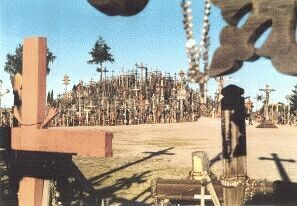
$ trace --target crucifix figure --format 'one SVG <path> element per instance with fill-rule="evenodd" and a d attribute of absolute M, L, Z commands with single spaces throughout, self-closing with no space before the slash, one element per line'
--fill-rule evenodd
<path fill-rule="evenodd" d="M 263 122 L 259 125 L 258 124 L 257 128 L 276 128 L 276 126 L 270 121 L 269 114 L 269 110 L 268 105 L 269 107 L 270 93 L 276 90 L 270 88 L 267 84 L 265 89 L 259 89 L 259 91 L 261 91 L 265 93 L 265 97 L 264 114 L 264 118 Z"/>
<path fill-rule="evenodd" d="M 136 68 L 142 69 L 141 70 L 141 82 L 143 82 L 143 70 L 145 70 L 145 84 L 147 84 L 147 80 L 148 70 L 147 66 L 144 65 L 142 61 L 139 66 L 137 63 L 135 64 Z"/>
<path fill-rule="evenodd" d="M 57 114 L 56 109 L 50 109 L 47 115 L 45 115 L 46 101 L 46 54 L 47 52 L 46 39 L 41 37 L 33 37 L 24 39 L 23 56 L 22 93 L 21 95 L 22 103 L 21 107 L 14 107 L 14 115 L 19 123 L 19 127 L 13 127 L 11 133 L 11 147 L 13 150 L 22 151 L 22 153 L 33 153 L 33 159 L 27 157 L 26 161 L 33 164 L 35 158 L 44 153 L 59 153 L 71 155 L 75 154 L 85 156 L 104 157 L 108 157 L 112 156 L 112 133 L 104 131 L 86 130 L 49 129 L 46 128 L 47 123 Z M 20 181 L 18 196 L 19 196 L 19 206 L 41 206 L 44 188 L 44 180 L 34 173 L 32 176 L 24 176 Z"/>

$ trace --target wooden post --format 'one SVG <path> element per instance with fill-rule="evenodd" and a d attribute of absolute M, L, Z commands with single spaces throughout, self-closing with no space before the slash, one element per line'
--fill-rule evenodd
<path fill-rule="evenodd" d="M 222 91 L 223 98 L 221 102 L 222 114 L 222 134 L 223 152 L 222 150 L 223 158 L 223 179 L 222 183 L 224 187 L 224 205 L 229 206 L 235 205 L 239 206 L 243 204 L 244 196 L 244 182 L 247 174 L 246 157 L 246 137 L 245 114 L 244 98 L 241 96 L 244 94 L 244 90 L 234 85 L 230 85 L 225 88 Z"/>
<path fill-rule="evenodd" d="M 20 160 L 24 159 L 29 160 L 32 164 L 40 158 L 40 154 L 34 152 L 41 152 L 62 153 L 70 155 L 75 154 L 89 156 L 103 157 L 112 156 L 112 151 L 111 147 L 112 141 L 112 133 L 92 130 L 85 130 L 81 131 L 77 130 L 55 129 L 44 129 L 43 126 L 51 117 L 45 117 L 46 95 L 46 53 L 47 55 L 46 39 L 41 37 L 34 37 L 32 38 L 26 38 L 24 42 L 23 63 L 23 69 L 22 101 L 21 112 L 15 107 L 15 114 L 21 126 L 12 128 L 11 139 L 11 148 L 15 150 L 30 151 L 29 153 L 21 153 Z M 19 189 L 19 206 L 41 206 L 44 189 L 44 180 L 39 177 L 35 174 L 26 176 L 21 179 Z M 33 172 L 38 174 L 38 171 Z"/>
<path fill-rule="evenodd" d="M 46 79 L 46 69 L 38 69 L 41 68 L 46 68 L 46 55 L 47 49 L 46 42 L 45 38 L 27 38 L 24 40 L 23 59 L 23 76 L 26 77 L 26 76 L 30 77 L 30 81 L 25 81 L 28 79 L 24 79 L 23 83 L 22 104 L 22 120 L 27 130 L 39 129 L 41 124 L 45 118 L 45 114 L 44 110 L 46 103 L 46 81 L 41 81 Z M 23 177 L 20 182 L 19 191 L 19 205 L 22 206 L 35 205 L 33 206 L 41 205 L 42 203 L 43 186 L 44 180 L 40 179 L 28 177 Z"/>

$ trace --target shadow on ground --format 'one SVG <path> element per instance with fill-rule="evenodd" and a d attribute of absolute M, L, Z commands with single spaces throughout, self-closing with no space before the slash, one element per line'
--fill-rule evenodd
<path fill-rule="evenodd" d="M 144 206 L 149 204 L 144 203 L 150 198 L 150 187 L 139 190 L 139 194 L 130 199 L 121 198 L 117 196 L 116 192 L 124 191 L 136 185 L 146 182 L 151 171 L 147 171 L 135 173 L 128 177 L 123 177 L 119 179 L 112 185 L 95 190 L 93 186 L 100 185 L 105 180 L 111 177 L 114 173 L 119 172 L 130 167 L 156 157 L 163 155 L 174 155 L 175 153 L 168 152 L 174 148 L 172 147 L 154 152 L 145 152 L 146 156 L 113 169 L 88 180 L 79 169 L 72 161 L 70 156 L 66 156 L 60 155 L 57 157 L 50 154 L 42 154 L 31 156 L 31 153 L 24 153 L 25 158 L 21 161 L 13 161 L 11 168 L 15 168 L 11 170 L 9 175 L 7 169 L 5 174 L 2 171 L 1 182 L 0 206 L 17 206 L 17 200 L 16 195 L 18 188 L 17 183 L 21 178 L 23 176 L 32 176 L 47 179 L 52 179 L 57 180 L 57 189 L 60 193 L 58 200 L 64 203 L 62 205 L 81 206 L 97 206 L 101 205 L 102 199 L 109 200 L 109 204 L 115 203 L 119 203 L 122 205 L 140 205 Z M 7 179 L 2 178 L 2 177 L 9 177 L 15 182 L 11 190 L 14 195 L 8 195 L 9 185 Z M 16 168 L 23 168 L 21 170 L 17 170 Z"/>
<path fill-rule="evenodd" d="M 140 188 L 138 194 L 132 198 L 128 199 L 122 198 L 123 197 L 118 197 L 116 193 L 120 191 L 124 191 L 138 184 L 141 184 L 148 181 L 148 177 L 152 171 L 143 171 L 145 172 L 135 173 L 129 177 L 124 177 L 117 180 L 113 185 L 101 188 L 96 192 L 97 199 L 109 198 L 111 203 L 119 203 L 122 205 L 151 205 L 146 203 L 151 197 L 150 192 L 151 191 L 150 187 L 146 188 Z M 147 152 L 143 152 L 146 156 L 113 169 L 97 176 L 89 179 L 89 180 L 94 186 L 99 185 L 103 181 L 111 177 L 111 175 L 117 172 L 121 172 L 123 170 L 135 165 L 151 159 L 157 157 L 165 155 L 174 155 L 176 154 L 169 151 L 175 148 L 171 147 L 165 149 L 154 152 L 151 151 Z"/>
<path fill-rule="evenodd" d="M 274 153 L 270 153 L 271 157 L 259 157 L 260 160 L 267 161 L 274 161 L 278 170 L 280 176 L 282 180 L 280 181 L 276 181 L 271 184 L 271 187 L 273 191 L 273 193 L 268 193 L 264 195 L 256 195 L 253 199 L 245 204 L 250 205 L 292 205 L 296 206 L 297 202 L 297 183 L 292 183 L 282 163 L 283 162 L 292 163 L 296 163 L 296 160 L 292 159 L 284 159 L 280 158 L 278 154 Z M 267 188 L 261 188 L 264 190 Z"/>
<path fill-rule="evenodd" d="M 118 179 L 111 185 L 107 185 L 95 191 L 94 186 L 102 185 L 102 181 L 112 177 L 116 173 L 142 162 L 161 155 L 174 155 L 174 153 L 168 152 L 174 148 L 168 148 L 155 152 L 144 152 L 147 156 L 144 157 L 120 166 L 90 179 L 86 179 L 75 164 L 67 158 L 55 165 L 56 170 L 50 170 L 51 175 L 56 174 L 53 176 L 48 176 L 48 178 L 55 178 L 59 180 L 57 186 L 61 194 L 60 200 L 64 202 L 64 205 L 81 206 L 100 206 L 103 199 L 110 204 L 117 203 L 117 205 L 137 206 L 149 206 L 148 201 L 151 197 L 151 187 L 139 188 L 139 193 L 131 198 L 118 197 L 118 194 L 123 192 L 132 187 L 136 187 L 141 184 L 148 181 L 152 171 L 148 170 L 134 173 L 128 176 Z M 246 202 L 246 205 L 296 205 L 297 199 L 297 183 L 292 183 L 282 163 L 283 162 L 287 162 L 292 164 L 296 164 L 296 160 L 292 159 L 281 159 L 278 154 L 272 153 L 270 157 L 259 157 L 260 160 L 267 161 L 274 161 L 277 167 L 282 180 L 274 182 L 270 185 L 274 192 L 261 195 L 257 195 L 251 200 Z M 8 191 L 8 183 L 7 179 L 1 177 L 1 184 L 2 188 L 0 198 L 2 198 L 0 202 L 0 206 L 16 206 L 15 195 L 8 198 L 7 189 Z M 221 154 L 219 154 L 210 160 L 210 166 L 221 160 Z M 1 173 L 2 177 L 8 175 L 5 173 Z"/>

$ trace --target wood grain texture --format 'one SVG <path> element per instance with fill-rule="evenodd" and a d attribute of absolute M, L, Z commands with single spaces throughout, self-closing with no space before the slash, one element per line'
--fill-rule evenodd
<path fill-rule="evenodd" d="M 254 61 L 261 57 L 270 58 L 274 66 L 281 73 L 289 75 L 297 75 L 297 46 L 295 38 L 296 21 L 297 13 L 297 5 L 296 0 L 216 0 L 211 1 L 216 5 L 221 8 L 223 17 L 229 25 L 222 30 L 220 38 L 221 46 L 215 51 L 210 68 L 209 75 L 212 76 L 218 76 L 232 73 L 238 70 L 242 67 L 244 61 Z M 261 48 L 256 48 L 255 43 L 268 28 L 271 28 L 271 32 Z M 249 17 L 243 26 L 239 28 L 238 23 L 246 13 L 249 13 Z"/>

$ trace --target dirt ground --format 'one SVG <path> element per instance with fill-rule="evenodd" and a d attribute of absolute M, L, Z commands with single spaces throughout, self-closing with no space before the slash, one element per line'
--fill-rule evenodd
<path fill-rule="evenodd" d="M 105 159 L 74 157 L 74 161 L 88 180 L 89 180 L 102 197 L 108 198 L 117 205 L 150 205 L 152 201 L 150 188 L 152 180 L 156 179 L 157 177 L 178 179 L 187 178 L 188 174 L 191 169 L 191 153 L 195 151 L 204 151 L 208 153 L 211 164 L 211 170 L 218 175 L 222 174 L 221 151 L 221 131 L 219 119 L 201 118 L 197 122 L 168 124 L 150 125 L 117 126 L 113 127 L 99 127 L 99 129 L 112 131 L 114 135 L 113 144 L 114 157 Z M 248 176 L 257 179 L 266 179 L 270 181 L 289 179 L 292 182 L 297 182 L 297 126 L 278 126 L 278 129 L 259 129 L 253 126 L 247 126 Z M 282 161 L 270 160 L 260 160 L 264 158 L 278 158 Z"/>

